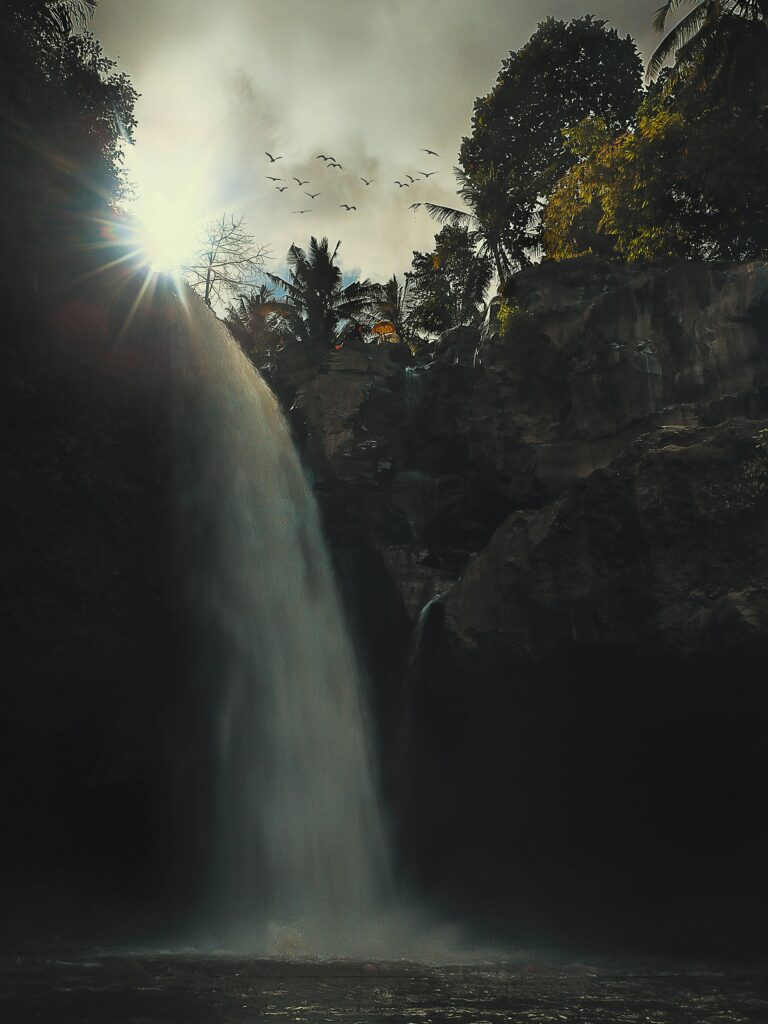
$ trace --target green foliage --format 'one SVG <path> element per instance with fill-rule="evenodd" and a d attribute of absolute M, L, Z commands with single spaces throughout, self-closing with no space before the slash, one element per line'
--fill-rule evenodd
<path fill-rule="evenodd" d="M 477 251 L 476 236 L 465 227 L 448 224 L 435 237 L 435 249 L 429 253 L 414 252 L 411 271 L 412 291 L 411 321 L 416 327 L 429 333 L 437 334 L 456 326 L 480 323 L 484 312 L 484 297 L 494 272 L 490 255 Z"/>
<path fill-rule="evenodd" d="M 0 231 L 14 244 L 5 247 L 2 270 L 13 291 L 34 291 L 42 274 L 53 264 L 73 273 L 88 261 L 89 242 L 97 243 L 94 223 L 109 213 L 126 189 L 121 163 L 123 146 L 131 142 L 135 124 L 133 109 L 137 95 L 126 75 L 115 71 L 115 62 L 104 56 L 100 45 L 91 35 L 73 35 L 95 4 L 84 0 L 6 0 L 0 15 L 0 85 L 3 97 L 3 118 L 0 127 L 0 162 L 4 199 L 0 207 Z"/>
<path fill-rule="evenodd" d="M 588 118 L 601 117 L 612 135 L 626 128 L 632 121 L 641 96 L 642 66 L 636 46 L 630 37 L 622 38 L 602 21 L 589 16 L 567 22 L 550 18 L 541 23 L 527 44 L 503 62 L 494 90 L 475 101 L 472 136 L 463 140 L 459 158 L 464 179 L 483 191 L 483 177 L 491 174 L 504 186 L 504 234 L 499 234 L 499 246 L 511 266 L 525 265 L 529 254 L 536 251 L 539 240 L 539 212 L 543 202 L 577 157 L 565 144 L 563 134 Z"/>
<path fill-rule="evenodd" d="M 557 184 L 544 215 L 544 249 L 549 258 L 564 259 L 588 252 L 609 253 L 626 260 L 703 259 L 743 260 L 768 256 L 768 184 L 762 170 L 768 159 L 768 121 L 764 112 L 756 117 L 742 107 L 720 104 L 691 111 L 688 93 L 660 89 L 646 99 L 639 109 L 636 129 L 608 140 L 605 125 L 588 122 L 578 127 L 568 141 L 582 158 Z"/>
<path fill-rule="evenodd" d="M 269 280 L 285 293 L 285 298 L 273 306 L 282 329 L 308 344 L 322 348 L 342 343 L 349 335 L 350 327 L 356 334 L 361 331 L 372 310 L 374 301 L 381 288 L 367 280 L 344 285 L 342 271 L 335 261 L 340 243 L 330 252 L 327 237 L 321 240 L 311 237 L 308 253 L 293 244 L 288 252 L 289 281 L 272 274 L 266 274 Z"/>
<path fill-rule="evenodd" d="M 521 312 L 520 307 L 514 303 L 510 303 L 503 295 L 500 299 L 497 309 L 496 320 L 499 336 L 503 338 L 506 334 L 510 326 L 511 318 Z"/>

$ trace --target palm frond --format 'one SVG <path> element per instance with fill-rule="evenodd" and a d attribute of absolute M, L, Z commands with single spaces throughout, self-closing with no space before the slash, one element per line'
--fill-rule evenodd
<path fill-rule="evenodd" d="M 428 213 L 440 224 L 448 223 L 453 225 L 469 223 L 473 219 L 472 215 L 466 212 L 443 206 L 426 202 L 425 205 Z"/>
<path fill-rule="evenodd" d="M 702 0 L 668 0 L 655 12 L 653 20 L 653 28 L 659 33 L 664 32 L 668 18 L 680 7 L 685 3 L 702 2 Z"/>

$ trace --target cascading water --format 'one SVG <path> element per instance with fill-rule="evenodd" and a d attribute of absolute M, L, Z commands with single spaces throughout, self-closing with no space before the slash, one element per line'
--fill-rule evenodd
<path fill-rule="evenodd" d="M 369 747 L 363 687 L 322 534 L 317 508 L 277 401 L 230 335 L 196 297 L 191 296 L 174 352 L 177 406 L 175 427 L 181 453 L 177 492 L 185 548 L 191 552 L 190 591 L 202 619 L 217 636 L 217 654 L 205 664 L 205 682 L 214 690 L 212 892 L 208 929 L 227 948 L 270 948 L 270 933 L 289 937 L 296 951 L 325 954 L 374 952 L 382 910 L 390 894 L 390 860 Z"/>

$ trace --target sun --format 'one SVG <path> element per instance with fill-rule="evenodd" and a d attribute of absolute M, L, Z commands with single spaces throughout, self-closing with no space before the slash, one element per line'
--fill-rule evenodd
<path fill-rule="evenodd" d="M 155 272 L 180 275 L 184 266 L 192 260 L 198 238 L 198 220 L 187 205 L 176 197 L 167 194 L 149 198 L 138 198 L 131 210 L 136 222 L 136 240 L 142 262 Z"/>

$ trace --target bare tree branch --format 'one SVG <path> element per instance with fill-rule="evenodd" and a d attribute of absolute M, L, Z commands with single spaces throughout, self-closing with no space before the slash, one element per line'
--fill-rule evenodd
<path fill-rule="evenodd" d="M 226 213 L 206 225 L 200 248 L 192 261 L 183 267 L 183 271 L 189 282 L 201 295 L 209 307 L 215 304 L 224 305 L 229 297 L 252 286 L 263 270 L 265 262 L 270 254 L 269 247 L 256 245 L 252 234 L 245 230 L 243 217 L 236 218 L 231 214 Z"/>

